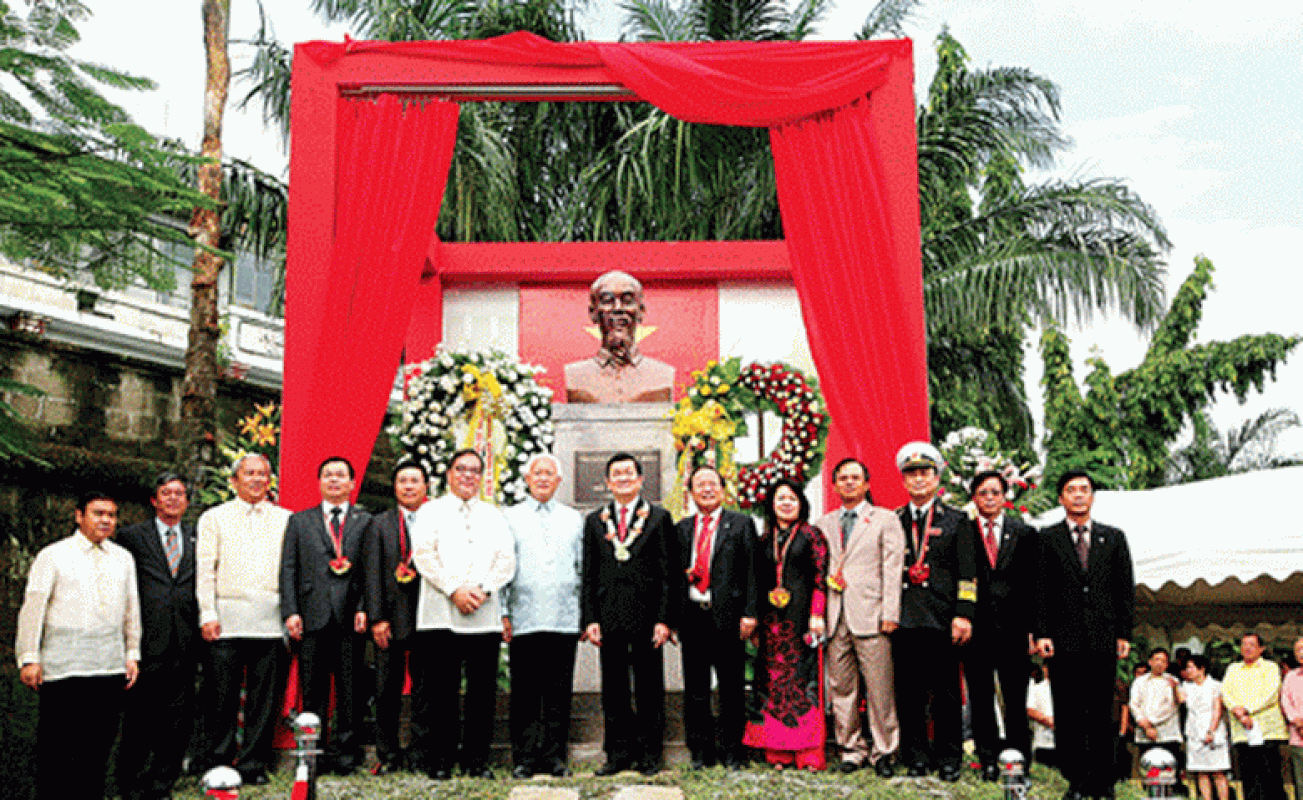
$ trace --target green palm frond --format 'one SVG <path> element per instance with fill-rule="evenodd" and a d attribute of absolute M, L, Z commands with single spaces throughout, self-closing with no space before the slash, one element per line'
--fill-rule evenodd
<path fill-rule="evenodd" d="M 909 20 L 916 7 L 921 4 L 921 0 L 880 0 L 869 13 L 861 29 L 855 36 L 860 40 L 865 40 L 889 37 L 902 38 L 906 36 L 904 26 Z"/>

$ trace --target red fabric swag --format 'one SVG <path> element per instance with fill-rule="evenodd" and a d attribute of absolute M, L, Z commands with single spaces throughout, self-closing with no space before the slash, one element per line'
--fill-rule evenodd
<path fill-rule="evenodd" d="M 281 502 L 294 510 L 317 502 L 316 479 L 318 463 L 334 454 L 348 459 L 359 473 L 365 469 L 387 406 L 427 248 L 434 233 L 455 140 L 460 106 L 443 101 L 404 102 L 392 96 L 341 98 L 338 193 L 333 260 L 329 263 L 288 270 L 283 430 L 281 457 Z"/>

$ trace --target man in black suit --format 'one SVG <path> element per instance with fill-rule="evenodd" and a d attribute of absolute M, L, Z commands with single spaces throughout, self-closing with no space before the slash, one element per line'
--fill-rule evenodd
<path fill-rule="evenodd" d="M 366 697 L 362 690 L 363 656 L 368 629 L 363 594 L 363 543 L 372 517 L 348 501 L 355 485 L 353 466 L 343 457 L 330 457 L 319 466 L 319 482 L 323 503 L 291 515 L 285 531 L 280 580 L 281 611 L 289 637 L 300 644 L 299 657 L 303 710 L 317 714 L 323 722 L 330 719 L 331 676 L 335 676 L 336 709 L 333 735 L 327 739 L 325 767 L 346 775 L 361 764 L 361 743 L 358 730 Z"/>
<path fill-rule="evenodd" d="M 156 478 L 150 501 L 156 513 L 152 519 L 119 529 L 115 541 L 131 553 L 135 566 L 142 621 L 140 674 L 136 685 L 127 696 L 117 767 L 117 784 L 127 800 L 167 798 L 180 774 L 193 726 L 192 709 L 197 662 L 198 608 L 195 591 L 195 528 L 181 520 L 188 507 L 188 492 L 183 477 L 167 471 Z"/>
<path fill-rule="evenodd" d="M 1084 797 L 1113 798 L 1114 723 L 1112 713 L 1116 661 L 1129 653 L 1129 639 L 1135 623 L 1135 588 L 1132 561 L 1124 532 L 1091 520 L 1095 483 L 1087 473 L 1075 469 L 1060 476 L 1056 488 L 1067 519 L 1043 530 L 1040 535 L 1036 634 L 1039 653 L 1053 662 L 1052 696 L 1055 714 L 1055 738 L 1060 768 L 1070 787 L 1064 800 L 1079 800 Z"/>
<path fill-rule="evenodd" d="M 424 737 L 416 725 L 411 732 L 411 756 L 404 752 L 399 738 L 402 692 L 409 669 L 414 679 L 421 674 L 413 644 L 420 583 L 411 561 L 411 536 L 413 517 L 428 497 L 428 475 L 421 465 L 404 461 L 395 469 L 393 484 L 397 506 L 373 517 L 366 539 L 365 608 L 376 649 L 377 688 L 376 693 L 376 749 L 379 762 L 377 773 L 391 772 L 420 765 Z"/>
<path fill-rule="evenodd" d="M 678 522 L 678 568 L 687 579 L 679 581 L 680 629 L 685 690 L 684 705 L 685 730 L 693 768 L 714 765 L 717 749 L 723 763 L 733 770 L 743 766 L 741 743 L 745 724 L 744 697 L 744 643 L 755 631 L 757 616 L 757 585 L 754 562 L 757 533 L 751 517 L 721 508 L 724 496 L 723 479 L 713 466 L 696 467 L 689 479 L 689 488 L 697 513 Z M 720 709 L 718 728 L 711 707 L 711 667 L 717 675 Z"/>
<path fill-rule="evenodd" d="M 978 603 L 971 642 L 960 650 L 971 701 L 973 734 L 984 780 L 995 781 L 999 778 L 998 755 L 1006 748 L 1016 748 L 1030 765 L 1031 759 L 1026 697 L 1033 649 L 1032 628 L 1037 559 L 1036 531 L 1025 523 L 1004 513 L 1009 481 L 999 471 L 991 470 L 977 473 L 968 487 L 977 511 L 976 518 L 969 521 L 978 544 L 977 563 Z M 996 718 L 995 686 L 998 679 L 1003 705 L 1005 738 L 1001 740 Z"/>
<path fill-rule="evenodd" d="M 663 645 L 670 640 L 674 616 L 673 597 L 680 578 L 673 573 L 676 562 L 673 523 L 667 511 L 640 498 L 643 482 L 642 467 L 632 455 L 617 452 L 606 464 L 606 484 L 615 499 L 589 514 L 585 520 L 581 601 L 582 637 L 600 648 L 606 763 L 596 774 L 609 775 L 636 767 L 647 776 L 660 771 L 664 732 Z M 636 716 L 630 698 L 630 670 L 636 686 Z"/>
<path fill-rule="evenodd" d="M 972 531 L 964 515 L 936 498 L 942 459 L 939 452 L 927 442 L 911 442 L 898 450 L 897 461 L 910 502 L 897 511 L 906 539 L 899 628 L 891 635 L 902 752 L 910 777 L 921 777 L 934 768 L 941 779 L 953 783 L 961 776 L 962 718 L 959 648 L 969 642 L 976 605 L 976 554 Z M 933 726 L 933 741 L 928 740 L 929 716 Z"/>

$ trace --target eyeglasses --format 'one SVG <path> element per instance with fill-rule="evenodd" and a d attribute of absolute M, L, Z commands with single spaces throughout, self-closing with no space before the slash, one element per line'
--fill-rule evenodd
<path fill-rule="evenodd" d="M 453 472 L 463 475 L 477 475 L 482 473 L 483 468 L 478 466 L 470 467 L 468 466 L 458 465 L 451 468 Z"/>

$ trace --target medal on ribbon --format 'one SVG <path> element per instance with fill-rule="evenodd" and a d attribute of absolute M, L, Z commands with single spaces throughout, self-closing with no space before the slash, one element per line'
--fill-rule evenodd
<path fill-rule="evenodd" d="M 349 572 L 352 566 L 351 562 L 347 557 L 339 556 L 331 560 L 330 565 L 330 569 L 337 575 L 342 576 Z"/>
<path fill-rule="evenodd" d="M 613 545 L 615 559 L 620 562 L 628 562 L 631 557 L 630 547 L 640 534 L 649 516 L 649 505 L 644 501 L 639 500 L 630 525 L 623 541 L 618 538 L 615 524 L 609 506 L 603 509 L 599 517 L 606 527 L 605 539 Z"/>
<path fill-rule="evenodd" d="M 829 588 L 836 592 L 843 592 L 847 586 L 843 575 L 840 568 L 834 573 L 829 575 L 826 582 Z"/>
<path fill-rule="evenodd" d="M 916 585 L 922 585 L 928 578 L 930 574 L 930 566 L 920 561 L 910 566 L 908 570 L 909 582 Z"/>
<path fill-rule="evenodd" d="M 395 579 L 400 584 L 406 584 L 410 583 L 416 578 L 418 573 L 406 563 L 400 563 L 395 569 Z"/>
<path fill-rule="evenodd" d="M 768 597 L 770 604 L 779 609 L 785 608 L 790 602 L 792 598 L 791 592 L 782 586 L 773 589 L 768 593 Z"/>

